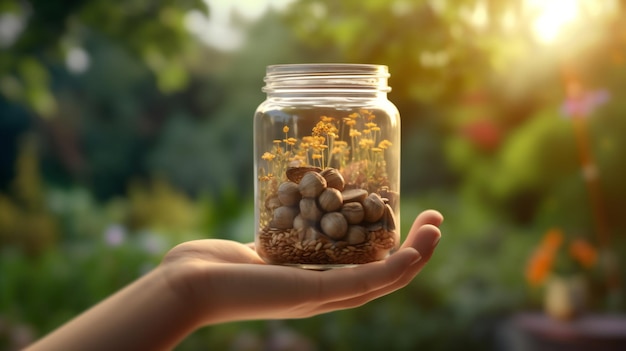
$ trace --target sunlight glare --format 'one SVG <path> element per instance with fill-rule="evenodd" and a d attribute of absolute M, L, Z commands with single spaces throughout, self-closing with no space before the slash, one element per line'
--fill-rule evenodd
<path fill-rule="evenodd" d="M 578 0 L 554 1 L 530 0 L 525 0 L 530 12 L 536 14 L 536 16 L 532 25 L 532 29 L 538 40 L 545 44 L 553 43 L 557 37 L 561 34 L 565 26 L 571 23 L 579 17 L 580 13 L 580 4 Z"/>

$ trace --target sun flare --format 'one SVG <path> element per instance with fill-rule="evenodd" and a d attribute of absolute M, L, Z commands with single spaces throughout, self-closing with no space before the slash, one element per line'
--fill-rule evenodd
<path fill-rule="evenodd" d="M 535 15 L 532 25 L 532 30 L 537 39 L 541 42 L 546 44 L 555 41 L 557 37 L 561 34 L 566 26 L 576 20 L 580 15 L 580 1 L 576 0 L 547 1 L 537 0 L 525 0 L 529 10 Z"/>

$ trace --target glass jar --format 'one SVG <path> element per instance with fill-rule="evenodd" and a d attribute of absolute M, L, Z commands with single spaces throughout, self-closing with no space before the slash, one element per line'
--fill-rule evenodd
<path fill-rule="evenodd" d="M 256 251 L 267 263 L 297 266 L 303 268 L 320 270 L 381 260 L 399 246 L 400 120 L 397 108 L 387 99 L 389 74 L 387 66 L 364 64 L 288 64 L 267 66 L 264 90 L 268 98 L 257 108 L 254 119 L 254 134 Z"/>

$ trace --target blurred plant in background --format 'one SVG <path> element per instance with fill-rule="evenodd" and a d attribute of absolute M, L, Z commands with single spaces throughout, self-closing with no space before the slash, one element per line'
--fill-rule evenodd
<path fill-rule="evenodd" d="M 17 156 L 15 168 L 16 176 L 10 184 L 8 194 L 0 194 L 0 246 L 18 246 L 26 253 L 30 255 L 37 255 L 52 247 L 58 236 L 58 226 L 57 221 L 45 202 L 45 193 L 43 187 L 36 148 L 33 137 L 29 135 L 22 140 L 20 152 Z"/>
<path fill-rule="evenodd" d="M 533 289 L 541 289 L 545 312 L 550 316 L 557 319 L 568 320 L 578 317 L 590 310 L 590 301 L 598 300 L 598 296 L 592 296 L 592 286 L 597 278 L 592 269 L 596 266 L 598 259 L 598 250 L 582 237 L 567 238 L 560 228 L 552 228 L 546 232 L 541 242 L 533 253 L 526 267 L 526 280 Z"/>
<path fill-rule="evenodd" d="M 360 62 L 387 64 L 392 72 L 390 97 L 402 115 L 402 227 L 407 231 L 416 212 L 437 207 L 446 217 L 443 239 L 432 262 L 409 287 L 364 307 L 298 321 L 231 323 L 197 331 L 179 349 L 279 349 L 280 345 L 333 350 L 492 349 L 502 322 L 516 312 L 541 308 L 539 299 L 524 279 L 527 260 L 550 227 L 585 238 L 598 255 L 592 274 L 591 305 L 596 312 L 625 313 L 626 219 L 622 213 L 626 196 L 626 117 L 626 100 L 619 97 L 626 92 L 626 14 L 623 1 L 440 0 L 287 0 L 257 1 L 171 0 L 155 3 L 133 0 L 117 4 L 99 0 L 65 2 L 28 0 L 0 2 L 0 318 L 0 348 L 14 349 L 55 327 L 153 267 L 168 248 L 183 240 L 213 237 L 252 241 L 252 113 L 264 98 L 260 89 L 267 64 L 315 62 Z"/>
<path fill-rule="evenodd" d="M 597 263 L 598 251 L 588 241 L 582 238 L 575 238 L 571 240 L 566 240 L 562 231 L 556 227 L 546 232 L 541 242 L 534 252 L 526 268 L 526 278 L 529 284 L 534 287 L 539 286 L 545 282 L 549 275 L 553 274 L 558 275 L 572 275 L 583 274 Z"/>

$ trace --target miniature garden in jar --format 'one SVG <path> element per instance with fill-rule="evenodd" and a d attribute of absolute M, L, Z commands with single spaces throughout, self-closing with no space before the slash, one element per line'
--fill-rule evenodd
<path fill-rule="evenodd" d="M 258 253 L 267 263 L 296 266 L 309 269 L 327 269 L 371 262 L 384 259 L 398 247 L 400 239 L 399 217 L 400 153 L 400 120 L 397 108 L 387 99 L 389 74 L 386 66 L 363 64 L 296 64 L 267 66 L 264 90 L 268 97 L 257 109 L 254 119 L 255 205 L 255 246 Z"/>

